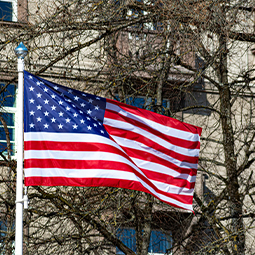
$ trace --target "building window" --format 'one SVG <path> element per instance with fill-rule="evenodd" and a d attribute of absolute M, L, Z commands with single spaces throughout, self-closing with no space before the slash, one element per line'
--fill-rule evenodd
<path fill-rule="evenodd" d="M 10 235 L 9 231 L 14 232 L 14 224 L 10 225 L 10 229 L 8 229 L 7 225 L 9 224 L 6 222 L 0 221 L 0 249 L 1 255 L 10 254 L 15 254 L 15 242 L 13 241 L 12 240 L 11 247 L 10 246 L 7 252 L 6 246 L 6 242 L 4 240 L 8 234 L 9 235 Z M 11 252 L 10 250 L 11 248 Z"/>
<path fill-rule="evenodd" d="M 1 119 L 3 119 L 7 126 L 9 134 L 11 146 L 11 156 L 15 156 L 15 142 L 16 138 L 15 129 L 15 123 L 17 123 L 17 119 L 16 121 L 17 116 L 16 111 L 17 111 L 16 106 L 15 96 L 16 92 L 16 86 L 13 84 L 8 85 L 5 89 L 5 83 L 0 83 L 0 90 L 4 89 L 4 90 L 0 95 L 0 102 L 1 108 L 0 113 Z M 0 123 L 0 151 L 4 156 L 8 156 L 7 145 L 6 133 L 5 131 L 4 124 L 1 120 Z"/>
<path fill-rule="evenodd" d="M 17 21 L 17 0 L 1 0 L 0 3 L 0 21 Z"/>
<path fill-rule="evenodd" d="M 172 240 L 171 233 L 169 232 L 163 232 L 159 230 L 152 230 L 151 233 L 149 246 L 148 250 L 148 254 L 155 255 L 168 254 L 170 255 L 171 253 L 170 251 L 172 247 Z M 136 252 L 136 241 L 135 230 L 131 228 L 122 228 L 117 230 L 117 238 L 122 241 L 125 245 L 133 251 Z M 116 249 L 116 254 L 121 255 L 125 254 L 117 248 Z"/>
<path fill-rule="evenodd" d="M 154 111 L 153 107 L 154 105 L 152 101 L 153 99 L 150 97 L 147 98 L 142 96 L 137 96 L 135 97 L 126 97 L 125 102 L 127 104 L 140 108 L 145 109 L 150 111 Z M 165 112 L 165 109 L 169 109 L 170 105 L 170 100 L 166 99 L 163 99 L 162 106 L 162 114 L 166 113 Z M 116 96 L 116 100 L 119 100 L 119 96 L 117 94 Z M 157 102 L 156 98 L 155 100 L 155 104 Z"/>
<path fill-rule="evenodd" d="M 137 40 L 146 40 L 147 35 L 148 31 L 153 31 L 162 32 L 163 30 L 163 23 L 157 18 L 152 18 L 154 19 L 149 22 L 136 24 L 132 26 L 132 32 L 129 32 L 128 37 L 130 41 L 134 38 Z M 130 9 L 127 13 L 127 18 L 132 19 L 136 19 L 143 16 L 147 16 L 148 12 L 142 9 L 141 9 L 139 5 L 137 9 Z M 155 1 L 145 0 L 137 0 L 133 3 L 139 4 L 143 4 L 149 6 L 155 5 Z M 160 8 L 162 7 L 162 3 L 157 3 L 157 7 Z"/>

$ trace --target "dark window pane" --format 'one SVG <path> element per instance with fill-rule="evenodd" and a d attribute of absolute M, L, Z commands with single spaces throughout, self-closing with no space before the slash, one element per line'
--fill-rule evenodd
<path fill-rule="evenodd" d="M 136 98 L 130 97 L 126 99 L 126 103 L 130 105 L 135 106 L 140 108 L 144 108 L 145 100 L 144 98 L 138 98 L 140 97 Z"/>
<path fill-rule="evenodd" d="M 153 230 L 151 233 L 150 244 L 148 250 L 148 252 L 155 253 L 161 253 L 165 254 L 167 251 L 167 250 L 171 248 L 171 237 L 166 235 L 166 234 L 160 231 Z"/>
<path fill-rule="evenodd" d="M 4 128 L 0 126 L 0 140 L 6 140 L 6 134 Z M 8 128 L 10 139 L 10 140 L 14 142 L 15 136 L 15 132 L 13 128 Z"/>
<path fill-rule="evenodd" d="M 15 115 L 14 113 L 10 113 L 0 112 L 1 118 L 2 116 L 5 121 L 8 127 L 9 126 L 14 127 Z M 1 126 L 3 125 L 0 121 L 0 126 Z"/>
<path fill-rule="evenodd" d="M 170 235 L 166 235 L 163 231 L 152 230 L 151 234 L 149 247 L 148 250 L 149 253 L 158 253 L 165 254 L 168 252 L 172 245 L 172 239 Z M 136 252 L 136 242 L 135 229 L 124 228 L 123 229 L 119 229 L 116 234 L 118 239 L 122 241 L 126 246 L 135 252 Z M 117 254 L 121 255 L 125 253 L 121 252 L 117 247 L 116 249 L 116 254 Z"/>
<path fill-rule="evenodd" d="M 0 142 L 0 151 L 1 153 L 2 151 L 3 155 L 7 155 L 7 143 L 5 142 Z M 14 154 L 14 144 L 11 144 L 11 156 L 15 155 Z"/>
<path fill-rule="evenodd" d="M 6 89 L 0 94 L 0 102 L 1 106 L 15 107 L 15 98 L 16 86 L 12 84 L 9 84 Z M 5 84 L 0 84 L 0 89 L 4 88 Z"/>
<path fill-rule="evenodd" d="M 136 243 L 135 230 L 133 229 L 124 228 L 122 229 L 118 229 L 116 234 L 118 239 L 119 239 L 129 248 L 135 252 L 136 252 Z M 116 254 L 123 255 L 121 254 L 125 254 L 117 248 L 116 249 Z"/>
<path fill-rule="evenodd" d="M 12 8 L 12 4 L 13 3 L 9 2 L 0 1 L 0 20 L 8 21 L 12 21 L 12 14 L 13 10 Z"/>

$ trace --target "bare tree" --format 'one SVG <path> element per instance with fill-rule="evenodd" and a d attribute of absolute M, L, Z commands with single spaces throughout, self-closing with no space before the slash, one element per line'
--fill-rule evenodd
<path fill-rule="evenodd" d="M 118 229 L 129 227 L 136 229 L 136 254 L 147 254 L 152 228 L 172 232 L 173 246 L 167 252 L 175 254 L 251 254 L 255 253 L 252 243 L 254 239 L 254 176 L 253 172 L 254 160 L 254 57 L 251 50 L 255 41 L 254 32 L 254 1 L 241 1 L 222 0 L 208 1 L 177 0 L 143 1 L 95 1 L 38 1 L 19 4 L 23 14 L 22 23 L 1 21 L 0 50 L 1 59 L 0 71 L 6 86 L 17 81 L 15 50 L 18 42 L 23 41 L 30 51 L 26 60 L 27 69 L 32 73 L 81 90 L 110 97 L 170 116 L 176 117 L 203 127 L 199 172 L 204 178 L 203 195 L 195 194 L 195 215 L 185 213 L 166 206 L 150 196 L 137 192 L 111 188 L 29 187 L 30 206 L 25 218 L 26 230 L 26 250 L 32 254 L 62 254 L 67 251 L 71 254 L 89 254 L 116 253 L 115 247 L 127 254 L 135 253 L 119 239 Z M 3 235 L 3 242 L 10 248 L 13 241 L 13 229 L 15 164 L 2 153 L 4 173 L 8 166 L 8 175 L 2 175 L 1 189 L 4 195 L 0 197 L 1 205 L 4 209 L 3 222 L 8 218 L 7 234 Z M 1 118 L 8 142 L 8 127 Z"/>

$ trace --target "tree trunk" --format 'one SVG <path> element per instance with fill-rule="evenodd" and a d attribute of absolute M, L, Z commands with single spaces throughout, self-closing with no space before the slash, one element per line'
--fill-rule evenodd
<path fill-rule="evenodd" d="M 240 197 L 239 190 L 239 186 L 237 172 L 237 163 L 234 148 L 235 148 L 233 127 L 232 125 L 231 102 L 230 98 L 231 94 L 230 89 L 228 84 L 227 63 L 227 45 L 225 36 L 221 36 L 219 39 L 221 53 L 220 57 L 219 76 L 219 80 L 221 84 L 221 88 L 219 89 L 220 101 L 221 122 L 222 126 L 224 155 L 225 155 L 225 163 L 227 178 L 227 186 L 228 196 L 229 212 L 232 219 L 231 229 L 232 247 L 232 254 L 238 255 L 245 254 L 244 250 L 245 242 L 245 237 L 243 233 L 239 231 L 243 229 L 242 210 L 242 201 Z"/>

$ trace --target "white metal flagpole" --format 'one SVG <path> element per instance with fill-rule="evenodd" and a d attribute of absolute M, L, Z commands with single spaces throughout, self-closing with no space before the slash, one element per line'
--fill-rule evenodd
<path fill-rule="evenodd" d="M 24 95 L 23 97 L 24 90 L 23 86 L 24 72 L 24 58 L 27 54 L 27 49 L 22 42 L 21 42 L 17 48 L 15 49 L 15 53 L 18 59 L 18 82 L 17 105 L 17 111 L 18 117 L 17 130 L 17 134 L 18 139 L 17 144 L 17 163 L 16 186 L 16 209 L 15 232 L 15 255 L 23 255 L 23 114 L 24 110 L 23 109 L 24 105 L 23 101 Z"/>

